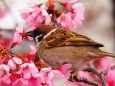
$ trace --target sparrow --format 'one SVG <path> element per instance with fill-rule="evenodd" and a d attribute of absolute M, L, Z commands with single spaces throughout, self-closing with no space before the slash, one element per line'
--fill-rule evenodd
<path fill-rule="evenodd" d="M 104 47 L 104 45 L 97 42 L 96 42 L 88 37 L 74 32 L 69 30 L 65 30 L 60 28 L 49 25 L 41 25 L 41 26 L 32 31 L 27 32 L 27 35 L 34 38 L 35 42 L 37 46 L 38 52 L 39 57 L 49 66 L 53 68 L 58 67 L 65 64 L 72 64 L 72 66 L 71 70 L 76 71 L 81 70 L 84 65 L 88 63 L 92 60 L 98 58 L 104 57 L 107 56 L 114 57 L 115 59 L 115 55 L 101 50 L 100 47 Z"/>

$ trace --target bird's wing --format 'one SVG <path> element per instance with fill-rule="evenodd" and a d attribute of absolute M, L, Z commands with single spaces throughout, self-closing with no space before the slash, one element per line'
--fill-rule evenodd
<path fill-rule="evenodd" d="M 52 47 L 67 46 L 92 46 L 99 47 L 103 47 L 103 45 L 94 41 L 91 39 L 87 37 L 76 33 L 68 30 L 66 30 L 58 29 L 50 35 L 44 39 L 44 41 L 47 47 Z"/>

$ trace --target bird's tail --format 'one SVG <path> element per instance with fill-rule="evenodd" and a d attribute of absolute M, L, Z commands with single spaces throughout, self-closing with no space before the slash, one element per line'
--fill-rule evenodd
<path fill-rule="evenodd" d="M 109 56 L 115 58 L 115 54 L 113 54 L 108 52 L 102 51 L 98 53 L 100 54 L 98 55 L 103 56 Z"/>

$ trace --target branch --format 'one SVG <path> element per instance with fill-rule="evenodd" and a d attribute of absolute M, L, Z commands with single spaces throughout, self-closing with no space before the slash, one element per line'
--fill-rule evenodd
<path fill-rule="evenodd" d="M 101 72 L 101 74 L 105 75 L 103 76 L 107 75 L 108 71 L 111 70 L 115 69 L 115 65 L 114 65 L 109 68 Z"/>
<path fill-rule="evenodd" d="M 73 78 L 76 82 L 81 82 L 91 85 L 95 86 L 99 86 L 99 84 L 95 82 L 89 80 L 85 78 L 78 78 L 78 77 L 74 75 Z"/>
<path fill-rule="evenodd" d="M 76 81 L 77 82 L 83 82 L 83 83 L 95 86 L 99 86 L 99 84 L 97 82 L 91 81 L 83 77 L 78 77 L 75 75 L 74 74 L 75 71 L 70 72 L 71 75 L 69 79 L 68 80 L 72 82 Z"/>
<path fill-rule="evenodd" d="M 89 65 L 90 66 L 82 71 L 84 71 L 91 72 L 98 76 L 98 77 L 100 80 L 102 84 L 102 86 L 106 86 L 106 82 L 105 81 L 104 76 L 107 75 L 108 71 L 111 70 L 115 69 L 115 65 L 114 65 L 107 69 L 99 73 L 97 70 Z"/>
<path fill-rule="evenodd" d="M 89 67 L 83 70 L 84 71 L 91 72 L 98 76 L 99 80 L 100 79 L 102 86 L 106 86 L 106 83 L 104 78 L 104 74 L 103 73 L 99 73 L 96 69 L 90 66 Z"/>

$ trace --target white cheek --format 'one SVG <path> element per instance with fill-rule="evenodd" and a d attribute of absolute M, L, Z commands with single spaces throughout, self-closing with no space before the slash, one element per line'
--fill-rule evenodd
<path fill-rule="evenodd" d="M 40 43 L 38 42 L 39 40 L 38 41 L 39 36 L 36 36 L 35 39 L 36 44 Z"/>
<path fill-rule="evenodd" d="M 39 40 L 38 39 L 43 36 L 43 34 L 39 34 L 41 35 L 36 36 L 35 39 L 36 44 L 39 44 Z"/>

